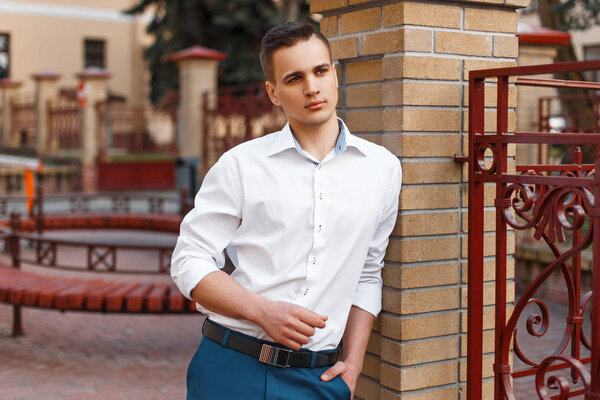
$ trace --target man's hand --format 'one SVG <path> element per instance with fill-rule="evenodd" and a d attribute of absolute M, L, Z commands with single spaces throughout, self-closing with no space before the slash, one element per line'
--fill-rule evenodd
<path fill-rule="evenodd" d="M 318 314 L 300 306 L 285 302 L 271 301 L 267 301 L 261 309 L 260 315 L 253 320 L 262 327 L 267 334 L 276 341 L 281 344 L 295 350 L 300 350 L 302 346 L 308 343 L 310 337 L 314 335 L 316 328 L 324 328 L 327 317 Z"/>
<path fill-rule="evenodd" d="M 329 381 L 339 375 L 342 376 L 341 377 L 348 386 L 351 392 L 351 400 L 353 397 L 356 386 L 360 373 L 360 369 L 354 368 L 351 364 L 341 361 L 337 361 L 333 366 L 324 372 L 321 376 L 321 381 Z"/>

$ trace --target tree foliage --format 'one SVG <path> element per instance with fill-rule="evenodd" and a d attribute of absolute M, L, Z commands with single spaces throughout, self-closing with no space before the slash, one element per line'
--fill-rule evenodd
<path fill-rule="evenodd" d="M 279 9 L 272 0 L 141 0 L 124 13 L 137 14 L 151 11 L 154 15 L 146 31 L 154 37 L 154 41 L 144 52 L 151 74 L 150 84 L 151 88 L 150 98 L 153 103 L 160 101 L 166 92 L 178 89 L 178 73 L 176 65 L 168 59 L 175 52 L 195 45 L 199 45 L 221 51 L 227 54 L 227 59 L 219 64 L 219 85 L 240 84 L 259 81 L 264 79 L 258 59 L 258 53 L 261 39 L 266 31 L 284 20 L 286 14 L 296 15 L 300 20 L 308 20 L 308 7 L 305 1 L 297 0 L 288 0 L 280 3 L 284 6 Z"/>
<path fill-rule="evenodd" d="M 564 31 L 579 30 L 584 30 L 588 29 L 594 25 L 600 25 L 600 0 L 567 0 L 554 5 L 551 10 L 553 13 L 562 15 L 562 23 L 557 28 Z"/>

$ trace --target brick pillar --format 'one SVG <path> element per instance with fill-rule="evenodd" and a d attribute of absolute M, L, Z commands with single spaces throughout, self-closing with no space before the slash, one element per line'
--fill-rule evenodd
<path fill-rule="evenodd" d="M 179 71 L 179 88 L 178 129 L 178 141 L 180 156 L 197 165 L 203 153 L 204 122 L 203 115 L 203 96 L 205 92 L 217 93 L 217 76 L 218 62 L 226 59 L 226 54 L 199 46 L 195 46 L 173 54 L 170 59 L 178 63 Z"/>
<path fill-rule="evenodd" d="M 98 123 L 96 105 L 100 102 L 106 101 L 108 96 L 108 89 L 107 82 L 110 77 L 110 73 L 103 69 L 95 67 L 86 68 L 82 73 L 77 74 L 77 78 L 84 83 L 85 98 L 86 100 L 82 110 L 82 149 L 81 156 L 82 170 L 81 168 L 82 187 L 85 192 L 93 192 L 97 190 L 97 160 L 99 155 L 101 134 L 100 129 L 101 124 Z"/>
<path fill-rule="evenodd" d="M 0 100 L 2 105 L 0 127 L 0 145 L 8 147 L 13 145 L 15 142 L 11 136 L 12 127 L 11 120 L 12 116 L 11 107 L 11 103 L 18 90 L 22 85 L 22 81 L 16 81 L 9 78 L 0 79 Z"/>
<path fill-rule="evenodd" d="M 45 154 L 49 152 L 48 133 L 48 104 L 49 100 L 57 95 L 57 82 L 60 77 L 60 74 L 52 71 L 43 71 L 32 75 L 32 77 L 35 81 L 36 85 L 36 112 L 37 118 L 36 141 L 36 149 L 38 154 Z"/>
<path fill-rule="evenodd" d="M 401 192 L 399 218 L 388 247 L 384 277 L 383 310 L 372 335 L 365 364 L 356 394 L 359 399 L 447 400 L 465 398 L 466 365 L 467 167 L 454 160 L 454 155 L 467 155 L 468 117 L 468 71 L 474 69 L 514 66 L 518 50 L 516 9 L 527 5 L 529 0 L 418 1 L 311 0 L 311 12 L 322 13 L 321 30 L 330 39 L 334 58 L 339 62 L 340 98 L 338 112 L 346 121 L 352 132 L 386 147 L 400 158 L 403 168 L 403 188 Z M 486 199 L 489 210 L 486 215 L 486 256 L 493 255 L 494 229 L 493 190 Z M 485 353 L 493 352 L 493 308 L 485 307 Z M 487 354 L 484 364 L 484 398 L 491 398 L 493 354 Z M 486 281 L 493 288 L 494 260 L 490 257 L 486 265 Z M 486 94 L 487 106 L 494 106 L 495 88 L 489 87 Z M 495 116 L 490 111 L 489 130 L 495 130 Z M 493 305 L 493 297 L 486 287 L 486 305 Z M 508 251 L 514 253 L 514 235 L 510 235 Z M 515 107 L 516 91 L 511 87 L 511 107 Z M 509 301 L 514 298 L 512 282 L 509 286 Z"/>

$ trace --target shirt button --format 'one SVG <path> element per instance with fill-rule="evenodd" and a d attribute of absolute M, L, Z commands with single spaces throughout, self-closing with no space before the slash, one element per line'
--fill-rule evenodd
<path fill-rule="evenodd" d="M 313 262 L 312 262 L 314 266 L 316 264 L 317 258 L 315 257 L 313 257 Z"/>
<path fill-rule="evenodd" d="M 322 230 L 322 225 L 319 225 L 318 228 L 318 232 L 321 232 Z"/>
<path fill-rule="evenodd" d="M 310 289 L 306 288 L 303 294 L 303 295 L 307 295 L 307 294 L 309 290 Z"/>
<path fill-rule="evenodd" d="M 319 199 L 322 200 L 323 196 L 322 192 L 320 193 L 319 194 Z"/>
<path fill-rule="evenodd" d="M 322 167 L 320 164 L 318 167 L 319 171 Z"/>

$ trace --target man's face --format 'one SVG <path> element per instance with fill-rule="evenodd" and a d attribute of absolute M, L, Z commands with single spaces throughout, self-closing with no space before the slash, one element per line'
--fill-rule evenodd
<path fill-rule="evenodd" d="M 282 107 L 292 127 L 302 127 L 319 126 L 336 117 L 335 110 L 338 98 L 337 88 L 338 84 L 335 68 L 331 63 L 330 56 L 327 48 L 323 42 L 313 35 L 308 41 L 301 40 L 291 47 L 284 47 L 275 51 L 272 58 L 273 78 L 274 82 L 266 81 L 267 91 L 273 103 Z"/>

